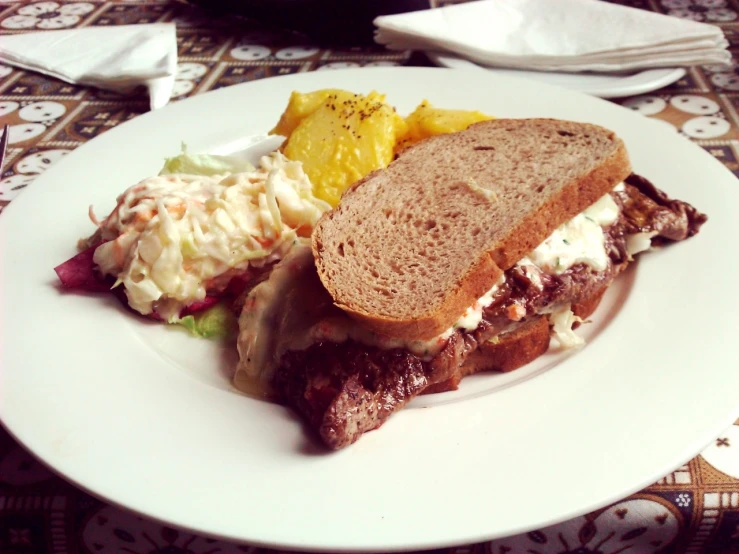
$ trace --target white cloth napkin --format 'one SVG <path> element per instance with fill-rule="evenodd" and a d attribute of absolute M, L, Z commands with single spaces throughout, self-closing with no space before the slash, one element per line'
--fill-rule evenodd
<path fill-rule="evenodd" d="M 613 72 L 650 68 L 729 63 L 728 43 L 719 27 L 597 0 L 480 0 L 435 9 L 378 17 L 374 22 L 377 28 L 375 41 L 395 50 L 426 50 L 451 52 L 483 65 L 524 69 L 577 72 L 584 71 Z"/>
<path fill-rule="evenodd" d="M 89 85 L 104 89 L 126 93 L 141 84 L 149 89 L 151 110 L 168 104 L 174 84 L 177 60 L 177 49 L 175 25 L 171 23 L 154 24 L 95 27 L 27 33 L 0 37 L 0 63 L 35 71 L 75 84 Z"/>

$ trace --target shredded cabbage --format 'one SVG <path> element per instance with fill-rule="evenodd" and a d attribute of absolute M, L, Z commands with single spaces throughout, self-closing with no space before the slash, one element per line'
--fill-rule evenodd
<path fill-rule="evenodd" d="M 279 170 L 276 168 L 272 168 L 269 172 L 265 182 L 266 202 L 269 211 L 272 216 L 275 229 L 278 233 L 282 233 L 283 229 L 282 220 L 279 206 L 277 202 L 275 188 L 275 179 L 279 174 Z"/>
<path fill-rule="evenodd" d="M 585 343 L 584 339 L 573 331 L 572 326 L 577 322 L 583 322 L 583 320 L 574 314 L 571 309 L 571 305 L 568 303 L 557 309 L 551 314 L 550 319 L 553 325 L 553 335 L 558 341 L 563 349 L 569 349 L 578 347 L 582 347 Z"/>
<path fill-rule="evenodd" d="M 189 304 L 203 299 L 211 292 L 221 292 L 233 276 L 246 271 L 251 266 L 259 267 L 280 260 L 299 238 L 309 234 L 322 214 L 331 207 L 314 197 L 303 198 L 300 193 L 311 190 L 311 184 L 299 163 L 288 161 L 279 151 L 261 158 L 259 168 L 250 171 L 223 175 L 166 174 L 146 179 L 130 187 L 119 196 L 118 204 L 111 214 L 98 224 L 100 237 L 107 241 L 94 252 L 93 260 L 104 275 L 112 275 L 124 287 L 129 306 L 143 314 L 155 313 L 167 322 L 174 322 Z"/>

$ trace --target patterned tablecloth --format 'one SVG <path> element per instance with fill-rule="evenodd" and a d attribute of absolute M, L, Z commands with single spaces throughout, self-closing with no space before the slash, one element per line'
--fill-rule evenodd
<path fill-rule="evenodd" d="M 294 34 L 266 31 L 256 23 L 210 20 L 189 6 L 164 0 L 15 1 L 0 0 L 0 34 L 80 27 L 176 21 L 179 61 L 173 101 L 210 90 L 251 80 L 299 72 L 347 67 L 387 65 L 430 65 L 422 54 L 389 53 L 379 48 L 319 49 Z M 453 552 L 596 554 L 672 552 L 739 553 L 739 421 L 723 433 L 695 459 L 641 492 L 606 508 L 553 527 L 502 540 L 448 549 Z M 201 554 L 260 550 L 213 540 L 168 528 L 108 505 L 84 493 L 47 471 L 0 429 L 0 553 L 66 553 L 87 552 L 96 554 L 164 552 Z M 41 75 L 0 65 L 0 124 L 11 124 L 8 153 L 0 182 L 0 210 L 52 164 L 83 143 L 147 109 L 146 95 L 124 97 L 95 89 L 71 85 Z M 735 63 L 732 69 L 711 67 L 693 68 L 676 84 L 648 95 L 619 100 L 625 107 L 657 119 L 699 144 L 739 176 L 739 10 L 739 0 L 620 0 L 623 4 L 720 25 L 731 42 Z M 675 410 L 686 400 L 675 398 Z"/>

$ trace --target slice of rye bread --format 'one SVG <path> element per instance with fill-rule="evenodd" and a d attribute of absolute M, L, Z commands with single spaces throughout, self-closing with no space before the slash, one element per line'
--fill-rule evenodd
<path fill-rule="evenodd" d="M 463 365 L 448 379 L 442 382 L 431 385 L 424 390 L 422 394 L 427 394 L 457 390 L 459 384 L 464 377 L 483 371 L 491 371 L 510 372 L 532 362 L 548 350 L 550 342 L 550 324 L 548 315 L 541 315 L 533 318 L 511 332 L 501 335 L 496 343 L 488 341 L 483 343 L 468 357 Z M 589 317 L 598 307 L 608 287 L 604 287 L 594 295 L 570 307 L 574 314 L 582 319 Z M 576 323 L 574 327 L 580 326 Z"/>
<path fill-rule="evenodd" d="M 595 125 L 548 119 L 502 119 L 478 123 L 461 132 L 433 137 L 406 149 L 387 169 L 375 171 L 349 188 L 338 207 L 322 216 L 311 238 L 319 276 L 337 305 L 373 331 L 404 339 L 428 339 L 448 329 L 462 313 L 495 284 L 501 274 L 537 246 L 559 226 L 592 204 L 632 172 L 625 146 L 613 132 Z"/>

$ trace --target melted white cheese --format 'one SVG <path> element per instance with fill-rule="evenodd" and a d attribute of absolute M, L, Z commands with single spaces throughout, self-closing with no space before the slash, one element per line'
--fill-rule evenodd
<path fill-rule="evenodd" d="M 516 264 L 524 273 L 529 279 L 534 286 L 541 290 L 543 288 L 543 284 L 541 278 L 542 271 L 528 256 L 523 258 Z"/>
<path fill-rule="evenodd" d="M 602 271 L 607 268 L 609 260 L 605 247 L 605 239 L 603 227 L 612 224 L 617 220 L 619 212 L 618 206 L 610 195 L 606 194 L 585 210 L 558 228 L 524 259 L 547 273 L 560 274 L 577 264 L 583 263 L 598 271 Z"/>
<path fill-rule="evenodd" d="M 655 232 L 641 232 L 626 236 L 626 245 L 627 253 L 631 256 L 648 250 L 651 246 L 651 238 L 658 234 Z"/>
<path fill-rule="evenodd" d="M 406 340 L 384 335 L 368 330 L 362 325 L 350 319 L 343 314 L 337 317 L 326 319 L 312 329 L 312 337 L 311 344 L 320 340 L 327 340 L 340 343 L 350 339 L 365 344 L 385 349 L 404 349 L 423 359 L 430 359 L 440 352 L 456 329 L 462 329 L 466 331 L 474 331 L 481 322 L 483 310 L 492 304 L 494 297 L 500 286 L 506 279 L 502 274 L 497 283 L 471 306 L 467 308 L 461 317 L 449 328 L 440 334 L 427 340 Z"/>
<path fill-rule="evenodd" d="M 443 349 L 454 330 L 450 328 L 441 334 L 426 340 L 408 340 L 392 337 L 371 331 L 361 324 L 350 319 L 344 313 L 332 318 L 325 319 L 311 329 L 309 341 L 301 349 L 306 348 L 315 342 L 326 341 L 342 343 L 350 339 L 363 344 L 384 349 L 404 349 L 423 359 L 431 359 Z"/>
<path fill-rule="evenodd" d="M 495 295 L 499 288 L 505 281 L 505 276 L 503 273 L 494 286 L 480 298 L 471 306 L 467 308 L 461 317 L 456 321 L 452 327 L 445 332 L 449 334 L 455 329 L 463 329 L 467 331 L 472 331 L 476 329 L 482 320 L 483 309 L 491 305 Z"/>

